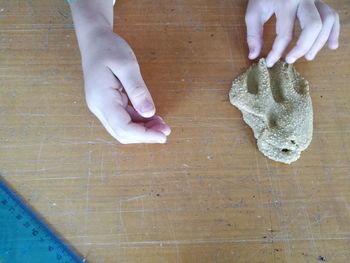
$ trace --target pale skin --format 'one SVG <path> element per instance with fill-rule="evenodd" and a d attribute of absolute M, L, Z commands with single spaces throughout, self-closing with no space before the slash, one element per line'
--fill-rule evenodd
<path fill-rule="evenodd" d="M 144 81 L 135 55 L 126 41 L 113 32 L 113 1 L 87 0 L 72 0 L 71 9 L 82 60 L 86 101 L 90 110 L 101 122 L 106 129 L 115 139 L 124 144 L 139 143 L 165 143 L 171 131 L 169 127 L 161 117 L 157 115 L 154 103 L 150 93 Z M 263 26 L 271 16 L 276 15 L 276 36 L 271 50 L 268 54 L 266 60 L 268 67 L 272 67 L 282 56 L 287 50 L 286 62 L 292 64 L 303 56 L 308 60 L 313 60 L 318 52 L 327 44 L 330 49 L 337 49 L 340 27 L 338 14 L 324 2 L 319 0 L 249 0 L 245 18 L 247 29 L 247 41 L 249 49 L 249 59 L 256 59 L 260 54 L 263 44 Z M 302 29 L 295 46 L 288 50 L 286 48 L 292 39 L 295 19 L 298 19 Z"/>

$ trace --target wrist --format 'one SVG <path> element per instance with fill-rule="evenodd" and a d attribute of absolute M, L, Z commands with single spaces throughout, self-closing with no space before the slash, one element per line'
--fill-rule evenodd
<path fill-rule="evenodd" d="M 99 30 L 113 30 L 113 13 L 112 6 L 108 7 L 112 3 L 107 4 L 108 1 L 85 0 L 74 0 L 70 5 L 76 33 L 79 42 L 85 42 L 85 39 L 89 39 L 91 34 L 93 34 Z"/>
<path fill-rule="evenodd" d="M 88 19 L 80 19 L 78 16 L 74 18 L 75 30 L 80 50 L 81 50 L 82 53 L 85 49 L 87 49 L 91 47 L 91 45 L 95 45 L 97 44 L 96 40 L 100 38 L 102 36 L 112 32 L 112 28 L 108 22 L 104 19 L 98 16 L 99 15 L 94 15 L 94 18 Z"/>
<path fill-rule="evenodd" d="M 77 36 L 79 47 L 82 57 L 89 56 L 91 56 L 94 52 L 99 50 L 107 44 L 106 39 L 108 39 L 109 34 L 111 34 L 114 32 L 108 26 L 102 25 L 95 25 L 91 27 L 86 31 L 85 32 L 80 34 L 77 32 Z"/>

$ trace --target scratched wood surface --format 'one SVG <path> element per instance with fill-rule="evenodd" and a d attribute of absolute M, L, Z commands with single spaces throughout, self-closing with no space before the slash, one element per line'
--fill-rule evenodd
<path fill-rule="evenodd" d="M 234 78 L 248 67 L 244 20 L 245 1 L 220 0 L 182 0 L 178 1 L 120 0 L 115 8 L 115 31 L 124 36 L 134 49 L 142 68 L 143 75 L 154 97 L 159 112 L 171 126 L 173 131 L 166 145 L 120 145 L 109 136 L 85 105 L 80 58 L 69 9 L 63 0 L 26 0 L 16 1 L 0 0 L 0 173 L 70 244 L 90 262 L 277 262 L 350 262 L 350 94 L 349 90 L 350 76 L 350 27 L 349 6 L 347 0 L 338 0 L 330 2 L 340 13 L 342 24 L 340 48 L 336 53 L 325 50 L 311 63 L 301 60 L 295 66 L 310 82 L 315 116 L 313 141 L 300 160 L 289 166 L 268 160 L 258 151 L 251 131 L 243 122 L 239 111 L 229 104 L 228 91 Z M 275 35 L 273 20 L 266 28 L 265 55 Z"/>

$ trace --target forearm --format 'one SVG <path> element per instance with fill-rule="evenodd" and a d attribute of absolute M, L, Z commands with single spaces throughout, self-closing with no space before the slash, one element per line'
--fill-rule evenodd
<path fill-rule="evenodd" d="M 75 28 L 78 41 L 81 51 L 90 42 L 93 34 L 97 33 L 102 30 L 113 30 L 113 0 L 106 1 L 108 0 L 72 0 L 70 5 Z"/>

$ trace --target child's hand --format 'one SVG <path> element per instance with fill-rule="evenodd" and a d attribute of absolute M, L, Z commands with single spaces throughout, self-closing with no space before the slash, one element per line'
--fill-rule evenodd
<path fill-rule="evenodd" d="M 95 114 L 109 133 L 120 142 L 124 144 L 133 143 L 165 143 L 168 135 L 170 134 L 170 129 L 160 117 L 155 115 L 155 107 L 151 96 L 142 78 L 137 60 L 132 50 L 124 39 L 113 33 L 111 29 L 105 29 L 103 30 L 97 30 L 94 34 L 90 34 L 89 41 L 81 48 L 83 69 L 84 73 L 86 99 L 89 109 Z M 133 107 L 128 105 L 128 96 L 130 100 Z"/>
<path fill-rule="evenodd" d="M 277 36 L 273 44 L 272 49 L 268 55 L 266 61 L 267 65 L 271 67 L 280 59 L 284 51 L 292 39 L 295 19 L 297 17 L 300 23 L 302 30 L 296 45 L 286 56 L 287 63 L 293 63 L 298 59 L 303 56 L 308 60 L 312 60 L 320 50 L 327 42 L 330 49 L 336 49 L 338 46 L 338 41 L 340 26 L 338 14 L 329 6 L 320 0 L 249 0 L 245 19 L 247 27 L 247 38 L 249 49 L 249 58 L 254 59 L 259 56 L 262 48 L 263 25 L 271 16 L 275 14 L 277 19 L 276 26 L 276 30 Z"/>

